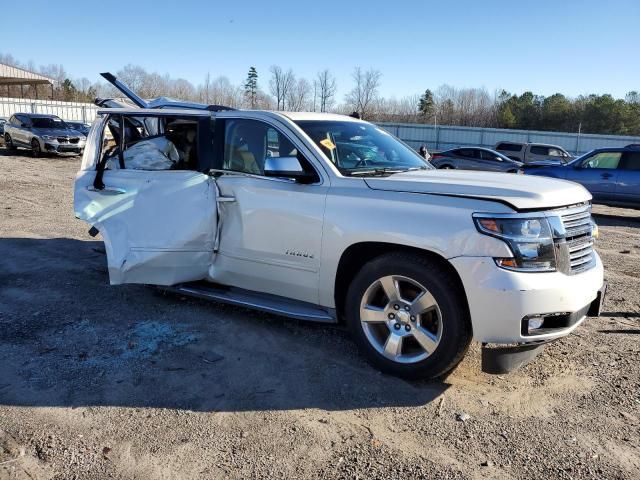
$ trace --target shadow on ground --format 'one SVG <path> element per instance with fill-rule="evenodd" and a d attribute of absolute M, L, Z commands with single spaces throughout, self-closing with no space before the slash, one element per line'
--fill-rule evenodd
<path fill-rule="evenodd" d="M 0 244 L 0 404 L 22 406 L 111 406 L 172 408 L 202 411 L 237 411 L 317 408 L 331 410 L 426 405 L 448 388 L 444 383 L 411 383 L 382 375 L 364 362 L 344 331 L 337 327 L 306 324 L 239 308 L 163 294 L 152 288 L 138 285 L 109 286 L 104 256 L 100 251 L 102 243 L 63 238 L 49 239 L 2 238 Z"/>

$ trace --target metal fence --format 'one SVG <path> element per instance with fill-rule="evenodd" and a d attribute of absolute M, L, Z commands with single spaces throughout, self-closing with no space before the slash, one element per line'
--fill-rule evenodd
<path fill-rule="evenodd" d="M 412 147 L 417 149 L 424 143 L 429 150 L 443 150 L 463 146 L 482 146 L 490 148 L 494 148 L 497 143 L 504 141 L 544 143 L 558 145 L 575 155 L 583 154 L 595 148 L 610 147 L 619 147 L 634 143 L 640 143 L 640 137 L 585 134 L 558 132 L 551 132 L 450 126 L 439 126 L 420 124 L 386 123 L 378 123 L 378 125 L 399 138 Z"/>
<path fill-rule="evenodd" d="M 96 106 L 90 103 L 68 102 L 49 100 L 21 99 L 14 98 L 0 98 L 0 117 L 4 117 L 8 118 L 15 113 L 30 113 L 53 114 L 65 120 L 71 120 L 87 122 L 92 122 L 95 118 L 97 110 Z"/>
<path fill-rule="evenodd" d="M 595 148 L 624 146 L 631 143 L 640 143 L 640 137 L 586 134 L 485 128 L 396 123 L 381 122 L 380 126 L 401 139 L 409 145 L 417 149 L 420 145 L 425 144 L 429 150 L 442 150 L 463 146 L 482 146 L 492 148 L 499 142 L 505 141 L 547 143 L 561 146 L 573 154 L 582 154 Z M 94 104 L 45 100 L 7 98 L 0 98 L 0 117 L 9 117 L 17 112 L 54 114 L 63 119 L 90 122 L 94 120 L 98 108 Z"/>

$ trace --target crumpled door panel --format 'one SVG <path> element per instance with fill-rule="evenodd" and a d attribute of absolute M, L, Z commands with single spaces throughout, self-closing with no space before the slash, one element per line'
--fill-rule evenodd
<path fill-rule="evenodd" d="M 136 283 L 167 285 L 204 279 L 212 262 L 217 218 L 214 180 L 206 174 L 190 171 L 139 171 L 125 170 L 105 171 L 104 178 L 105 189 L 97 190 L 93 188 L 94 171 L 81 171 L 76 178 L 74 204 L 76 216 L 94 226 L 101 232 L 105 245 L 111 284 Z"/>

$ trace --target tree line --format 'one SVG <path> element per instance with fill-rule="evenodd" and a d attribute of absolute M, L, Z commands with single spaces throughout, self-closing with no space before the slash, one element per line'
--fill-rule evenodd
<path fill-rule="evenodd" d="M 398 98 L 379 95 L 383 75 L 379 70 L 355 67 L 352 73 L 350 89 L 339 99 L 336 77 L 326 68 L 319 71 L 311 78 L 298 77 L 292 69 L 273 64 L 263 76 L 251 65 L 244 81 L 235 83 L 225 76 L 212 77 L 208 73 L 201 84 L 195 85 L 187 80 L 147 71 L 140 66 L 128 64 L 115 74 L 143 98 L 166 96 L 184 100 L 229 106 L 233 108 L 251 108 L 279 110 L 333 112 L 347 114 L 358 113 L 360 117 L 372 121 L 385 121 L 441 125 L 464 126 L 627 135 L 640 136 L 640 93 L 634 90 L 621 99 L 605 94 L 582 95 L 574 98 L 558 93 L 547 97 L 527 91 L 519 95 L 502 90 L 491 93 L 486 88 L 458 88 L 448 85 L 443 85 L 433 90 L 427 88 L 422 94 L 406 95 Z M 12 65 L 42 74 L 54 80 L 53 99 L 91 103 L 96 97 L 122 96 L 112 86 L 100 81 L 91 83 L 87 78 L 71 79 L 62 65 L 54 64 L 38 67 L 32 63 L 22 64 L 10 55 L 0 54 L 0 63 Z M 10 86 L 9 96 L 21 96 L 20 86 Z M 25 97 L 35 98 L 33 87 L 24 87 Z M 0 95 L 7 95 L 6 89 L 0 88 Z"/>

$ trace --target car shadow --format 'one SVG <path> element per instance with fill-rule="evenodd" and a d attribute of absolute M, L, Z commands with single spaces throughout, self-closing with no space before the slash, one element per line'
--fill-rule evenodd
<path fill-rule="evenodd" d="M 5 156 L 21 157 L 25 157 L 34 158 L 30 149 L 22 148 L 17 148 L 13 150 L 6 148 L 3 141 L 0 145 L 0 157 Z M 82 158 L 81 155 L 60 154 L 56 154 L 48 152 L 42 152 L 41 155 L 36 159 L 50 159 L 69 160 L 73 160 L 77 161 Z"/>
<path fill-rule="evenodd" d="M 640 210 L 638 210 L 637 216 L 632 215 L 617 215 L 605 213 L 593 213 L 593 216 L 598 226 L 603 227 L 640 227 Z"/>
<path fill-rule="evenodd" d="M 160 293 L 157 289 L 141 285 L 109 286 L 105 257 L 101 252 L 102 242 L 68 239 L 0 238 L 0 404 L 19 406 L 118 406 L 140 408 L 167 408 L 200 411 L 252 411 L 314 408 L 336 410 L 427 405 L 449 388 L 447 382 L 409 382 L 381 374 L 365 363 L 346 333 L 339 327 L 299 322 L 235 307 Z"/>
<path fill-rule="evenodd" d="M 613 317 L 622 317 L 624 318 L 640 316 L 640 311 L 634 312 L 609 311 L 604 311 L 606 312 L 602 312 L 600 316 Z"/>

